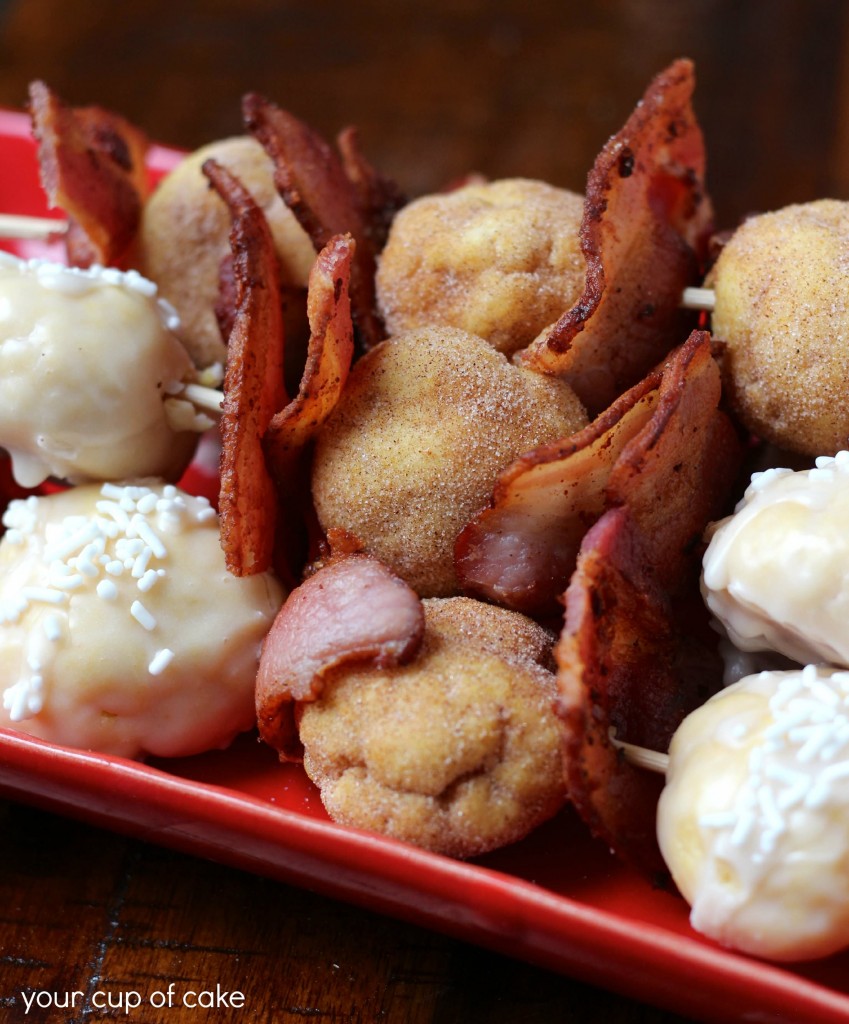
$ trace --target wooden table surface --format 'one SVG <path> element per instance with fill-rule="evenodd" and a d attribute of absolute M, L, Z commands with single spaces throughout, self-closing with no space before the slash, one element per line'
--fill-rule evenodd
<path fill-rule="evenodd" d="M 707 135 L 710 185 L 721 225 L 730 225 L 747 212 L 826 195 L 849 194 L 849 79 L 841 72 L 848 8 L 837 0 L 697 0 L 688 4 L 627 0 L 591 3 L 435 0 L 429 4 L 376 0 L 349 4 L 260 0 L 138 0 L 132 6 L 101 0 L 0 0 L 0 105 L 19 106 L 31 78 L 42 77 L 73 103 L 102 103 L 122 112 L 162 142 L 191 147 L 239 130 L 239 96 L 257 89 L 330 135 L 349 122 L 360 126 L 367 154 L 411 194 L 425 192 L 466 171 L 537 177 L 580 190 L 595 153 L 626 117 L 651 76 L 679 54 L 695 58 L 700 79 L 696 107 Z M 683 1019 L 443 936 L 252 875 L 144 844 L 15 803 L 0 803 L 0 1018 L 11 1023 L 112 1019 L 146 1022 L 430 1022 L 607 1021 L 661 1024 Z M 216 990 L 244 995 L 244 1004 L 208 1009 L 178 1005 L 185 993 Z M 74 1007 L 26 1008 L 36 989 Z M 146 999 L 173 984 L 175 1006 L 153 1010 Z M 105 1011 L 95 1008 L 98 990 L 123 1003 Z M 145 997 L 141 1007 L 126 1005 L 134 992 Z"/>

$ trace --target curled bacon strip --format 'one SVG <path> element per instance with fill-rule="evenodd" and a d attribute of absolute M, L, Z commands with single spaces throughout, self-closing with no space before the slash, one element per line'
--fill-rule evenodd
<path fill-rule="evenodd" d="M 339 134 L 336 141 L 342 160 L 345 173 L 354 188 L 359 208 L 363 211 L 367 231 L 375 249 L 378 253 L 385 245 L 394 215 L 406 204 L 406 198 L 393 180 L 382 175 L 366 159 L 360 148 L 358 129 L 349 126 Z"/>
<path fill-rule="evenodd" d="M 657 402 L 660 373 L 653 374 L 631 389 L 588 426 L 566 440 L 544 445 L 522 455 L 502 472 L 496 482 L 491 505 L 462 530 L 455 545 L 456 574 L 464 590 L 529 615 L 545 618 L 553 613 L 573 571 L 583 536 L 606 508 L 606 486 L 613 467 L 623 448 L 647 423 Z"/>
<path fill-rule="evenodd" d="M 565 376 L 592 414 L 607 407 L 616 397 L 642 377 L 671 347 L 670 340 L 686 334 L 689 316 L 678 308 L 683 288 L 699 280 L 699 263 L 710 231 L 712 212 L 704 187 L 704 144 L 691 104 L 695 75 L 691 61 L 678 60 L 655 78 L 626 124 L 605 146 L 589 173 L 580 241 L 587 265 L 586 285 L 580 299 L 522 353 L 522 362 L 533 369 Z"/>
<path fill-rule="evenodd" d="M 692 560 L 692 550 L 708 521 L 717 515 L 727 497 L 739 464 L 739 444 L 729 421 L 719 409 L 720 381 L 708 333 L 695 331 L 662 368 L 628 391 L 585 429 L 565 441 L 531 450 L 502 472 L 496 484 L 492 504 L 461 532 L 455 550 L 458 577 L 466 590 L 528 614 L 542 616 L 553 613 L 571 575 L 583 535 L 607 508 L 628 504 L 646 539 L 647 555 L 662 584 L 676 586 Z"/>
<path fill-rule="evenodd" d="M 576 568 L 564 598 L 566 611 L 563 631 L 556 650 L 565 761 L 570 797 L 593 831 L 624 857 L 654 871 L 662 866 L 653 834 L 658 781 L 627 763 L 609 737 L 613 727 L 617 738 L 663 752 L 680 720 L 721 684 L 721 667 L 707 637 L 707 614 L 698 596 L 699 545 L 707 522 L 722 511 L 740 464 L 740 444 L 725 414 L 717 408 L 720 381 L 707 333 L 696 331 L 667 364 L 654 415 L 616 460 L 607 485 L 607 498 L 613 505 L 584 537 Z"/>
<path fill-rule="evenodd" d="M 228 347 L 221 426 L 222 446 L 219 506 L 221 521 L 221 539 L 228 569 L 237 577 L 265 571 L 272 563 L 277 517 L 277 502 L 274 484 L 267 468 L 261 441 L 274 415 L 286 400 L 283 378 L 283 331 L 277 257 L 265 215 L 239 181 L 225 168 L 212 159 L 203 164 L 203 172 L 230 209 L 233 223 L 230 238 L 236 294 L 236 310 Z"/>
<path fill-rule="evenodd" d="M 261 738 L 280 752 L 281 759 L 298 760 L 300 755 L 294 711 L 296 702 L 316 700 L 321 693 L 327 671 L 346 662 L 363 661 L 382 668 L 405 663 L 415 656 L 424 634 L 424 613 L 421 601 L 411 588 L 379 561 L 367 555 L 351 554 L 332 560 L 293 591 L 275 619 L 262 650 L 256 688 L 256 707 Z"/>
<path fill-rule="evenodd" d="M 723 513 L 742 460 L 740 440 L 725 413 L 718 407 L 721 393 L 720 370 L 712 354 L 709 334 L 695 330 L 684 345 L 677 349 L 665 367 L 657 408 L 645 427 L 624 450 L 612 470 L 606 491 L 609 506 L 628 505 L 643 537 L 645 556 L 661 585 L 674 591 L 688 579 L 706 524 Z"/>
<path fill-rule="evenodd" d="M 293 454 L 303 449 L 312 438 L 333 410 L 345 385 L 353 356 L 353 332 L 349 295 L 351 268 L 356 246 L 350 235 L 332 237 L 319 254 L 310 274 L 307 301 L 310 337 L 305 368 L 297 396 L 272 418 L 265 439 L 266 452 L 278 478 L 284 476 L 290 465 Z"/>
<path fill-rule="evenodd" d="M 276 488 L 279 507 L 285 511 L 285 530 L 280 529 L 276 562 L 278 568 L 287 567 L 290 574 L 296 573 L 307 554 L 310 521 L 308 465 L 304 456 L 309 444 L 335 407 L 347 379 L 353 356 L 354 346 L 349 294 L 349 286 L 355 243 L 350 235 L 332 237 L 318 255 L 310 275 L 307 299 L 307 312 L 310 328 L 306 362 L 297 395 L 272 417 L 263 441 L 267 464 Z"/>
<path fill-rule="evenodd" d="M 376 308 L 374 281 L 376 255 L 384 239 L 392 215 L 402 202 L 398 191 L 368 165 L 358 148 L 355 133 L 342 134 L 342 160 L 311 127 L 254 92 L 244 97 L 243 110 L 246 126 L 264 147 L 274 163 L 276 187 L 311 239 L 318 252 L 334 235 L 350 233 L 356 241 L 356 253 L 351 272 L 351 298 L 353 318 L 365 348 L 371 347 L 386 336 Z"/>
<path fill-rule="evenodd" d="M 108 266 L 120 265 L 126 261 L 136 236 L 143 202 L 149 190 L 144 162 L 148 141 L 142 132 L 117 115 L 98 107 L 72 108 L 63 103 L 45 83 L 34 80 L 29 89 L 33 133 L 37 140 L 42 184 L 50 205 L 64 210 L 70 222 L 66 240 L 71 265 L 86 266 L 96 263 Z"/>
<path fill-rule="evenodd" d="M 645 568 L 639 539 L 627 508 L 608 511 L 585 536 L 575 574 L 565 596 L 565 628 L 556 649 L 560 695 L 557 710 L 563 724 L 564 763 L 570 799 L 595 836 L 646 871 L 663 870 L 655 837 L 655 809 L 663 781 L 627 763 L 611 740 L 610 731 L 614 727 L 617 738 L 656 750 L 665 750 L 679 719 L 679 681 L 674 656 L 677 640 L 668 598 Z"/>
<path fill-rule="evenodd" d="M 704 644 L 699 634 L 707 625 L 702 602 L 669 595 L 649 568 L 644 538 L 627 507 L 607 511 L 585 537 L 574 576 L 565 595 L 565 626 L 555 650 L 560 695 L 556 710 L 561 719 L 565 771 L 570 800 L 593 832 L 621 857 L 648 872 L 664 871 L 655 836 L 656 804 L 663 784 L 660 777 L 629 764 L 611 738 L 664 752 L 681 720 L 720 687 L 722 668 L 715 651 Z"/>

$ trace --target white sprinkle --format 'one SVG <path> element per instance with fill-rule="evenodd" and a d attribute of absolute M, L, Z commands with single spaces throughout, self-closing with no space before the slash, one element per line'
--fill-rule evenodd
<path fill-rule="evenodd" d="M 757 791 L 757 799 L 768 830 L 762 835 L 762 845 L 770 846 L 769 838 L 782 833 L 786 827 L 786 823 L 776 804 L 773 790 L 767 785 L 761 785 Z"/>
<path fill-rule="evenodd" d="M 64 560 L 74 553 L 82 549 L 100 533 L 96 523 L 88 520 L 85 524 L 55 545 L 45 549 L 44 556 L 48 561 L 54 559 Z"/>
<path fill-rule="evenodd" d="M 107 573 L 114 576 L 121 576 L 124 570 L 124 565 L 121 561 L 113 559 L 113 560 L 108 561 L 104 567 Z"/>
<path fill-rule="evenodd" d="M 159 573 L 153 569 L 148 569 L 138 581 L 137 586 L 140 591 L 145 592 L 149 591 L 159 579 Z"/>
<path fill-rule="evenodd" d="M 82 585 L 84 581 L 82 574 L 77 573 L 72 575 L 52 576 L 51 581 L 52 587 L 67 591 L 79 589 Z"/>
<path fill-rule="evenodd" d="M 119 539 L 115 545 L 115 556 L 126 564 L 127 560 L 134 561 L 144 548 L 144 542 L 137 538 L 124 537 Z"/>
<path fill-rule="evenodd" d="M 755 817 L 748 808 L 743 808 L 738 816 L 734 827 L 729 838 L 729 843 L 733 846 L 739 846 L 743 845 L 751 832 L 755 824 Z"/>
<path fill-rule="evenodd" d="M 97 510 L 105 515 L 111 516 L 114 520 L 122 529 L 126 529 L 129 523 L 129 518 L 125 510 L 115 501 L 101 501 L 96 504 Z"/>
<path fill-rule="evenodd" d="M 148 515 L 155 510 L 159 498 L 155 492 L 150 492 L 139 499 L 137 503 L 138 512 L 144 515 Z"/>
<path fill-rule="evenodd" d="M 831 785 L 841 779 L 849 778 L 849 761 L 843 761 L 829 766 L 821 771 L 814 785 L 809 792 L 805 800 L 806 807 L 814 808 L 822 806 L 831 797 Z"/>
<path fill-rule="evenodd" d="M 137 600 L 132 603 L 130 610 L 131 615 L 147 630 L 151 631 L 156 628 L 157 623 L 155 617 L 144 607 L 140 601 Z"/>
<path fill-rule="evenodd" d="M 61 639 L 63 632 L 62 622 L 59 616 L 54 613 L 48 613 L 43 620 L 43 630 L 48 640 L 52 642 L 56 642 Z"/>
<path fill-rule="evenodd" d="M 125 491 L 125 487 L 107 482 L 101 488 L 101 494 L 105 497 L 116 500 L 120 500 Z"/>
<path fill-rule="evenodd" d="M 27 697 L 26 708 L 31 715 L 36 715 L 42 710 L 44 702 L 42 691 L 41 693 L 43 679 L 40 676 L 31 678 L 31 690 Z"/>
<path fill-rule="evenodd" d="M 174 657 L 174 652 L 167 648 L 159 649 L 147 668 L 150 674 L 156 676 L 162 673 L 166 667 L 170 664 Z"/>
<path fill-rule="evenodd" d="M 46 603 L 57 605 L 67 602 L 67 594 L 57 589 L 46 587 L 29 586 L 22 588 L 21 595 L 26 601 Z"/>
<path fill-rule="evenodd" d="M 156 558 L 162 559 L 166 557 L 167 551 L 162 542 L 150 525 L 144 518 L 139 515 L 135 515 L 132 519 L 131 524 L 135 529 L 139 537 L 151 550 Z"/>
<path fill-rule="evenodd" d="M 141 579 L 147 571 L 148 565 L 153 553 L 150 547 L 145 547 L 135 560 L 132 567 L 131 574 L 135 579 Z"/>
<path fill-rule="evenodd" d="M 118 594 L 118 590 L 115 584 L 110 580 L 104 578 L 99 581 L 96 588 L 96 593 L 101 599 L 108 600 L 113 600 L 117 598 Z"/>

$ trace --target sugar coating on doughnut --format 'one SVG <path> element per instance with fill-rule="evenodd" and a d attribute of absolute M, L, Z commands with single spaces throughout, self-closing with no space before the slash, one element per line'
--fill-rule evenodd
<path fill-rule="evenodd" d="M 577 301 L 584 287 L 585 263 L 580 250 L 579 229 L 583 213 L 583 196 L 540 182 L 526 179 L 506 179 L 483 184 L 475 184 L 413 201 L 397 214 L 380 260 L 376 280 L 379 306 L 390 335 L 432 325 L 453 326 L 479 335 L 508 355 L 528 345 L 538 334 Z"/>
<path fill-rule="evenodd" d="M 183 339 L 196 365 L 203 368 L 226 359 L 226 346 L 214 313 L 219 294 L 219 275 L 222 262 L 229 253 L 230 213 L 200 170 L 204 161 L 213 157 L 237 177 L 265 213 L 281 264 L 281 277 L 284 284 L 305 286 L 316 254 L 313 245 L 279 195 L 274 184 L 272 163 L 259 142 L 247 135 L 213 142 L 189 155 L 161 181 L 143 210 L 139 239 L 139 258 L 142 271 L 159 285 L 162 293 L 180 313 Z"/>
<path fill-rule="evenodd" d="M 735 233 L 720 255 L 708 281 L 716 291 L 711 332 L 728 346 L 723 362 L 725 392 L 745 425 L 757 435 L 785 449 L 814 456 L 834 454 L 849 443 L 849 269 L 849 202 L 822 200 L 793 206 L 748 219 Z"/>
<path fill-rule="evenodd" d="M 456 537 L 469 520 L 489 502 L 496 475 L 518 455 L 542 443 L 568 436 L 587 423 L 582 406 L 566 383 L 516 367 L 480 338 L 447 327 L 413 331 L 382 343 L 357 362 L 334 414 L 319 434 L 312 478 L 314 500 L 322 527 L 346 529 L 423 596 L 448 596 L 458 591 L 452 556 Z"/>
<path fill-rule="evenodd" d="M 703 559 L 702 592 L 708 608 L 721 623 L 734 645 L 744 651 L 774 650 L 800 663 L 823 661 L 849 668 L 849 530 L 849 452 L 843 450 L 834 457 L 819 457 L 811 470 L 772 469 L 754 475 L 734 514 L 710 527 L 710 540 Z"/>
<path fill-rule="evenodd" d="M 551 636 L 521 615 L 464 598 L 425 600 L 426 631 L 422 649 L 411 665 L 384 670 L 351 666 L 329 672 L 321 699 L 303 706 L 299 729 L 305 751 L 304 768 L 318 786 L 330 816 L 343 824 L 366 828 L 451 856 L 471 857 L 519 839 L 556 812 L 566 799 L 557 722 L 553 710 L 555 676 L 539 662 L 550 658 Z"/>
<path fill-rule="evenodd" d="M 184 756 L 223 746 L 255 724 L 254 685 L 261 643 L 283 599 L 281 587 L 269 573 L 239 579 L 226 571 L 216 513 L 207 501 L 160 482 L 146 481 L 133 484 L 85 485 L 47 496 L 11 502 L 3 516 L 5 531 L 0 546 L 0 725 L 67 746 L 126 756 Z"/>
<path fill-rule="evenodd" d="M 658 810 L 658 842 L 674 879 L 690 906 L 693 927 L 724 945 L 776 960 L 799 960 L 826 956 L 849 945 L 849 672 L 809 665 L 797 671 L 765 672 L 749 677 L 719 693 L 685 719 L 672 740 L 666 786 Z"/>

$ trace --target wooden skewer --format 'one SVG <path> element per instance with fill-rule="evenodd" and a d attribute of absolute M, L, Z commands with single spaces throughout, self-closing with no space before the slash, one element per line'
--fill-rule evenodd
<path fill-rule="evenodd" d="M 665 774 L 669 763 L 668 755 L 641 746 L 618 740 L 611 732 L 611 740 L 616 747 L 623 751 L 626 759 L 632 764 L 658 773 Z"/>
<path fill-rule="evenodd" d="M 715 307 L 715 294 L 713 289 L 701 287 L 688 287 L 683 290 L 680 304 L 682 308 L 700 310 L 712 311 Z"/>
<path fill-rule="evenodd" d="M 15 239 L 40 240 L 47 241 L 66 232 L 68 227 L 67 221 L 56 219 L 7 214 L 0 214 L 0 238 Z"/>
<path fill-rule="evenodd" d="M 176 397 L 184 398 L 200 409 L 214 416 L 219 417 L 223 414 L 222 406 L 223 396 L 222 392 L 216 389 L 193 383 L 188 383 Z"/>
<path fill-rule="evenodd" d="M 0 238 L 46 240 L 65 233 L 69 227 L 66 220 L 6 214 L 0 214 Z M 682 308 L 712 311 L 716 302 L 713 289 L 701 287 L 688 287 L 683 290 L 681 301 Z"/>

